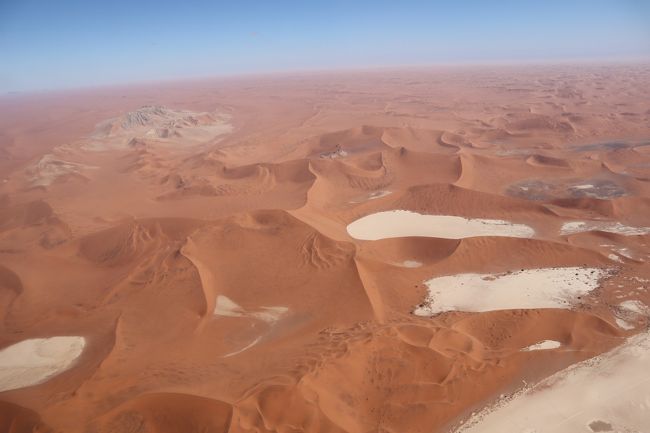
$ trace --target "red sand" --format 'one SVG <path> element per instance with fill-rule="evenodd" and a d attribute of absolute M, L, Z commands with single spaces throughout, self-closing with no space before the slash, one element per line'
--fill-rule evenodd
<path fill-rule="evenodd" d="M 650 228 L 650 69 L 647 65 L 559 66 L 423 69 L 257 77 L 2 97 L 0 101 L 0 260 L 1 349 L 32 337 L 79 336 L 87 340 L 82 354 L 71 367 L 40 384 L 0 393 L 0 431 L 131 432 L 423 432 L 448 431 L 499 397 L 619 345 L 648 324 L 646 315 L 625 316 L 627 330 L 620 328 L 620 304 L 631 299 L 650 306 L 650 234 L 629 235 L 593 230 L 563 236 L 562 224 L 574 221 L 601 221 Z M 426 318 L 412 313 L 427 297 L 426 280 L 463 273 L 495 274 L 526 269 L 570 266 L 611 269 L 611 275 L 568 309 L 534 309 L 444 313 Z M 510 221 L 532 227 L 534 238 L 474 237 L 459 239 L 404 237 L 367 241 L 350 238 L 345 227 L 364 216 L 388 210 Z M 219 296 L 236 303 L 232 314 L 214 314 Z M 547 350 L 521 350 L 547 339 L 561 345 Z"/>

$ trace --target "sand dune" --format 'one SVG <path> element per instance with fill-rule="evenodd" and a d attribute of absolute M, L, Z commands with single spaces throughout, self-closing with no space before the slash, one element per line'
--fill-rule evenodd
<path fill-rule="evenodd" d="M 246 77 L 0 97 L 0 359 L 0 431 L 88 433 L 450 432 L 465 424 L 467 431 L 643 431 L 646 414 L 642 368 L 646 359 L 646 331 L 650 321 L 650 161 L 649 130 L 650 70 L 644 65 L 564 65 L 456 67 Z"/>
<path fill-rule="evenodd" d="M 125 405 L 121 406 L 114 410 L 103 419 L 99 431 L 104 432 L 143 430 L 161 433 L 178 433 L 197 430 L 197 428 L 212 432 L 228 432 L 233 408 L 228 404 L 220 401 L 199 396 L 178 394 L 179 393 L 156 393 L 143 395 Z"/>
<path fill-rule="evenodd" d="M 49 427 L 44 424 L 36 412 L 17 405 L 5 402 L 0 402 L 0 428 L 3 431 L 9 432 L 52 431 Z"/>

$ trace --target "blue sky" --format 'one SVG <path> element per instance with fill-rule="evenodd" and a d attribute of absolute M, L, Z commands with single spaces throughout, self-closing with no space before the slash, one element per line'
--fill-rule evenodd
<path fill-rule="evenodd" d="M 427 1 L 405 0 L 292 1 L 286 0 L 171 1 L 103 0 L 0 0 L 0 92 L 62 88 L 190 77 L 311 69 L 329 69 L 447 63 L 558 60 L 650 58 L 650 0 Z"/>

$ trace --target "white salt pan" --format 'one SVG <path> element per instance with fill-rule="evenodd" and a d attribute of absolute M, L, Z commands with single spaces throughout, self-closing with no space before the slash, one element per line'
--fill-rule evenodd
<path fill-rule="evenodd" d="M 39 384 L 60 373 L 70 368 L 83 351 L 85 344 L 85 338 L 77 336 L 60 336 L 48 338 L 40 338 L 25 340 L 10 346 L 0 351 L 0 392 Z"/>
<path fill-rule="evenodd" d="M 625 344 L 601 356 L 578 364 L 556 374 L 511 399 L 505 399 L 494 407 L 486 409 L 470 419 L 457 433 L 520 432 L 543 433 L 565 433 L 606 431 L 619 432 L 638 432 L 647 431 L 650 414 L 650 381 L 647 375 L 647 369 L 650 364 L 650 334 L 644 333 L 630 339 Z"/>
<path fill-rule="evenodd" d="M 523 224 L 516 224 L 503 220 L 481 219 L 469 219 L 457 216 L 439 215 L 428 215 L 402 210 L 394 210 L 375 213 L 361 218 L 348 225 L 347 230 L 351 237 L 364 240 L 375 240 L 389 238 L 414 236 L 425 237 L 434 237 L 452 239 L 459 239 L 480 236 L 496 236 L 526 238 L 532 238 L 536 232 L 530 227 Z"/>
<path fill-rule="evenodd" d="M 650 227 L 634 227 L 625 225 L 619 222 L 597 221 L 583 222 L 585 221 L 574 221 L 562 224 L 561 235 L 568 235 L 590 231 L 601 231 L 629 236 L 638 235 L 644 235 L 650 233 Z"/>
<path fill-rule="evenodd" d="M 604 269 L 592 268 L 568 267 L 564 268 L 548 268 L 532 269 L 505 274 L 494 275 L 488 274 L 460 274 L 433 278 L 425 282 L 428 288 L 428 295 L 424 303 L 414 310 L 414 314 L 421 316 L 430 316 L 448 311 L 480 312 L 509 309 L 557 308 L 568 309 L 578 296 L 585 295 L 598 287 L 601 279 L 608 274 Z"/>
<path fill-rule="evenodd" d="M 544 340 L 542 341 L 522 349 L 524 351 L 529 351 L 544 350 L 555 349 L 561 347 L 561 343 L 557 341 L 553 340 Z"/>

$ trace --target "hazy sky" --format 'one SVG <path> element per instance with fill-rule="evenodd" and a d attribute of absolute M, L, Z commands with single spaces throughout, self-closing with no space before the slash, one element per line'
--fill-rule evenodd
<path fill-rule="evenodd" d="M 467 62 L 518 61 L 549 59 L 616 59 L 633 58 L 650 59 L 650 0 L 603 0 L 435 1 L 331 0 L 327 1 L 239 0 L 218 1 L 58 0 L 0 0 L 0 92 L 82 86 L 148 80 L 254 72 Z"/>

